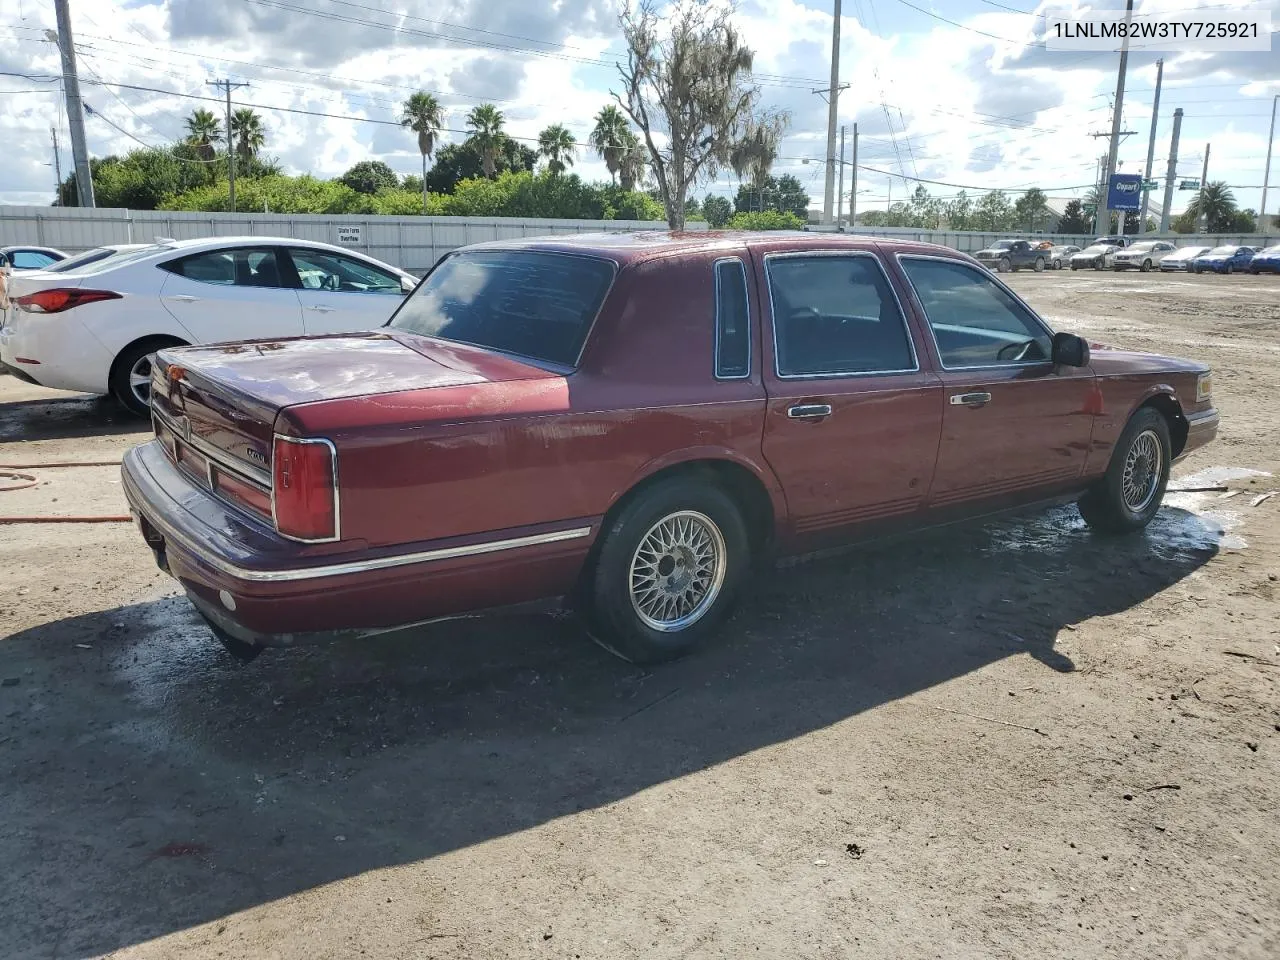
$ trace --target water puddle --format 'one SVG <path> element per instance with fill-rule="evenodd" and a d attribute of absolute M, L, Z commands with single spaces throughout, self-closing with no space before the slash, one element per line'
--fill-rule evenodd
<path fill-rule="evenodd" d="M 1142 534 L 1144 544 L 1150 552 L 1167 559 L 1178 559 L 1225 550 L 1239 550 L 1248 547 L 1248 541 L 1238 532 L 1245 522 L 1240 508 L 1249 504 L 1251 494 L 1245 492 L 1225 498 L 1222 491 L 1181 490 L 1177 488 L 1222 487 L 1230 482 L 1269 477 L 1269 473 L 1247 468 L 1218 466 L 1204 469 L 1172 481 L 1159 512 Z M 1032 551 L 1042 553 L 1064 553 L 1081 545 L 1092 535 L 1075 506 L 1068 505 L 1022 521 L 1000 521 L 989 526 L 990 542 L 988 549 L 995 552 Z"/>

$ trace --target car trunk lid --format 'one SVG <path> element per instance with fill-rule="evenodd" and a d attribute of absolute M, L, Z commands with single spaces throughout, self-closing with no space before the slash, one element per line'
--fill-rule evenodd
<path fill-rule="evenodd" d="M 380 332 L 202 346 L 160 351 L 152 370 L 152 407 L 157 419 L 183 441 L 228 466 L 269 484 L 272 443 L 278 414 L 287 407 L 316 402 L 429 388 L 552 377 L 560 374 L 490 351 L 409 334 Z"/>

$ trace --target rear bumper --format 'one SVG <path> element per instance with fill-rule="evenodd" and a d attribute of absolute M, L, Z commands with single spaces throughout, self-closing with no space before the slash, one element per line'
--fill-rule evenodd
<path fill-rule="evenodd" d="M 124 458 L 122 477 L 125 494 L 160 568 L 179 581 L 196 607 L 215 627 L 246 643 L 284 645 L 366 636 L 419 623 L 568 594 L 575 583 L 597 525 L 586 521 L 407 545 L 390 550 L 370 550 L 361 541 L 307 547 L 287 540 L 192 483 L 171 464 L 155 441 L 131 449 Z"/>
<path fill-rule="evenodd" d="M 0 361 L 6 368 L 29 381 L 50 388 L 87 392 L 101 395 L 108 393 L 108 375 L 114 358 L 80 321 L 63 314 L 46 315 L 23 315 L 11 307 L 8 323 L 0 331 Z M 37 361 L 33 363 L 19 363 L 18 358 Z"/>
<path fill-rule="evenodd" d="M 1183 449 L 1175 461 L 1182 459 L 1194 451 L 1206 445 L 1214 440 L 1218 433 L 1220 422 L 1220 416 L 1216 409 L 1211 409 L 1187 416 L 1188 428 L 1187 439 Z"/>

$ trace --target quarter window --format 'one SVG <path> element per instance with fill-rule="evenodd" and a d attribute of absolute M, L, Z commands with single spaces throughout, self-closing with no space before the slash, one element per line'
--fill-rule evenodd
<path fill-rule="evenodd" d="M 1052 337 L 1029 312 L 984 272 L 955 261 L 922 259 L 903 257 L 902 263 L 931 326 L 944 368 L 960 368 L 1049 361 L 1052 349 Z"/>
<path fill-rule="evenodd" d="M 750 344 L 751 338 L 745 266 L 739 258 L 717 261 L 715 267 L 716 307 L 716 376 L 720 378 L 742 378 L 750 375 Z"/>
<path fill-rule="evenodd" d="M 213 284 L 249 287 L 292 287 L 293 283 L 288 283 L 283 280 L 276 253 L 273 249 L 236 248 L 198 254 L 161 265 L 163 269 L 194 281 Z"/>
<path fill-rule="evenodd" d="M 766 262 L 773 317 L 777 370 L 780 376 L 833 376 L 877 372 L 903 372 L 917 369 L 903 315 L 881 267 L 875 258 L 867 255 L 771 256 Z"/>

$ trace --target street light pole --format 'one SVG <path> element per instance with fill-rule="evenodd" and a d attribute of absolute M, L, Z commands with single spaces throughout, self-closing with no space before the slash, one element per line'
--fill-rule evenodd
<path fill-rule="evenodd" d="M 1273 97 L 1273 106 L 1269 131 L 1261 199 L 1258 222 L 1258 230 L 1266 232 L 1266 212 L 1272 149 L 1275 128 L 1277 103 L 1280 103 L 1280 93 Z"/>

